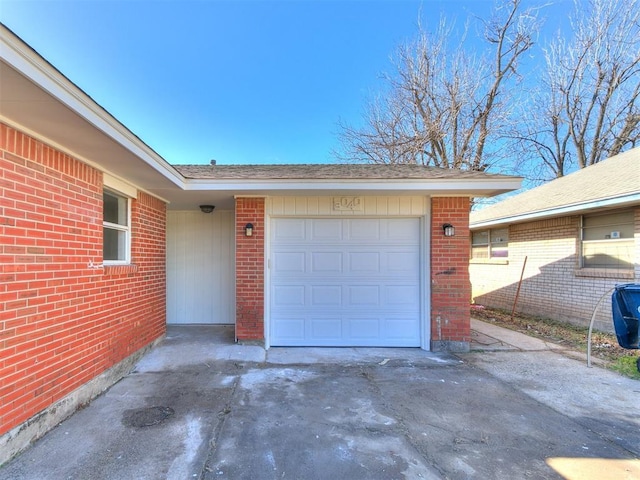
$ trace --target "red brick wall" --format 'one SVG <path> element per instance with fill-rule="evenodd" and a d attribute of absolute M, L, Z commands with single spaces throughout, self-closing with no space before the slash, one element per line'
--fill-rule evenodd
<path fill-rule="evenodd" d="M 0 434 L 7 432 L 162 335 L 165 330 L 165 203 L 143 193 L 132 201 L 132 266 L 89 268 L 89 263 L 102 264 L 102 172 L 9 127 L 0 123 Z"/>
<path fill-rule="evenodd" d="M 265 225 L 265 202 L 263 198 L 236 198 L 235 234 L 236 238 L 236 336 L 238 340 L 264 340 L 264 259 L 265 239 L 264 235 Z M 245 227 L 247 223 L 253 224 L 254 228 L 252 237 L 245 236 Z"/>
<path fill-rule="evenodd" d="M 470 245 L 468 224 L 470 203 L 468 197 L 436 198 L 432 199 L 431 250 L 431 336 L 434 349 L 449 348 L 459 349 L 461 345 L 470 342 L 470 310 L 471 290 L 468 267 Z M 238 340 L 264 340 L 264 251 L 265 247 L 264 228 L 264 198 L 237 198 L 236 204 L 236 333 Z M 442 227 L 443 223 L 452 223 L 456 228 L 455 237 L 444 237 Z M 244 228 L 247 223 L 252 223 L 255 229 L 252 237 L 245 237 Z"/>
<path fill-rule="evenodd" d="M 470 205 L 468 198 L 458 197 L 446 198 L 433 198 L 431 206 L 431 338 L 433 349 L 448 348 L 446 344 L 439 345 L 439 342 L 470 342 L 470 310 L 471 290 L 468 267 L 470 246 L 469 230 L 468 226 Z M 445 238 L 442 227 L 446 222 L 455 226 L 455 236 Z"/>

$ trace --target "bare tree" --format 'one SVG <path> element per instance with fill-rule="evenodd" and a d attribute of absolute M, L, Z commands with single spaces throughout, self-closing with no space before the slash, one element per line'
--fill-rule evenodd
<path fill-rule="evenodd" d="M 636 0 L 574 0 L 575 11 L 571 23 L 573 36 L 561 31 L 544 51 L 546 67 L 543 78 L 530 103 L 523 104 L 522 122 L 516 126 L 514 137 L 520 140 L 522 149 L 523 169 L 529 177 L 541 180 L 562 176 L 573 169 L 586 167 L 637 145 L 640 140 L 640 2 Z"/>
<path fill-rule="evenodd" d="M 456 38 L 454 28 L 443 19 L 434 33 L 430 34 L 420 28 L 417 40 L 400 48 L 395 63 L 395 72 L 385 77 L 388 88 L 386 94 L 368 103 L 364 127 L 359 128 L 344 124 L 339 124 L 342 149 L 336 156 L 343 161 L 379 163 L 412 163 L 457 169 L 482 171 L 498 162 L 501 158 L 503 145 L 498 140 L 506 134 L 510 121 L 512 86 L 519 81 L 518 63 L 531 46 L 539 25 L 535 9 L 522 11 L 521 0 L 503 0 L 490 20 L 482 21 L 485 50 L 479 53 L 466 51 L 462 46 L 469 31 L 469 22 L 465 26 L 463 34 Z"/>

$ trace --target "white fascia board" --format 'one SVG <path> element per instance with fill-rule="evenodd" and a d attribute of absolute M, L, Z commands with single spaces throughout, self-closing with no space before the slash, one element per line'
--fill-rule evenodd
<path fill-rule="evenodd" d="M 636 204 L 640 204 L 640 193 L 617 197 L 607 199 L 597 200 L 591 202 L 565 206 L 561 207 L 499 218 L 478 222 L 474 222 L 470 223 L 470 228 L 475 229 L 495 226 L 507 224 L 520 223 L 535 220 L 541 220 L 546 218 L 571 215 L 572 214 L 581 214 L 593 209 L 611 207 L 621 207 Z"/>
<path fill-rule="evenodd" d="M 129 130 L 33 50 L 3 26 L 0 24 L 0 58 L 5 62 L 88 122 L 128 150 L 137 157 L 178 186 L 183 186 L 183 177 L 165 160 L 137 137 Z"/>
<path fill-rule="evenodd" d="M 241 180 L 186 179 L 184 189 L 192 191 L 270 191 L 274 192 L 307 190 L 314 191 L 320 190 L 347 191 L 416 191 L 445 194 L 451 192 L 459 193 L 463 192 L 467 195 L 481 195 L 478 193 L 498 190 L 505 192 L 518 189 L 521 183 L 520 179 L 507 178 L 498 180 L 494 179 L 490 180 L 461 181 L 451 180 L 427 181 L 410 179 L 402 181 L 375 181 L 369 180 L 349 181 L 323 180 L 319 179 L 302 181 L 298 180 L 287 181 L 283 180 L 269 180 L 257 181 L 249 179 L 245 181 Z"/>

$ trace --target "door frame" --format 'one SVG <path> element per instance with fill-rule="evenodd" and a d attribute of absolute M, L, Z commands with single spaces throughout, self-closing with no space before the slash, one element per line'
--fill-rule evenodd
<path fill-rule="evenodd" d="M 425 196 L 425 214 L 421 215 L 350 215 L 346 216 L 332 215 L 312 215 L 284 214 L 272 215 L 269 211 L 269 206 L 265 210 L 265 228 L 264 303 L 264 330 L 265 348 L 270 349 L 271 313 L 271 261 L 272 249 L 271 240 L 272 220 L 280 218 L 320 219 L 327 218 L 371 219 L 394 218 L 417 218 L 419 222 L 420 237 L 419 242 L 419 286 L 420 292 L 419 305 L 420 311 L 419 315 L 420 327 L 420 348 L 429 351 L 431 339 L 431 312 L 430 302 L 431 292 L 429 280 L 430 274 L 430 260 L 429 256 L 430 234 L 430 203 Z"/>

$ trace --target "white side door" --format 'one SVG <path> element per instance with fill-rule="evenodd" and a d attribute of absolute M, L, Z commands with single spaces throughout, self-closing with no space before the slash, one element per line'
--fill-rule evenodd
<path fill-rule="evenodd" d="M 167 217 L 167 324 L 235 324 L 235 288 L 234 211 L 215 211 L 209 215 L 198 211 L 169 211 Z"/>

